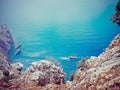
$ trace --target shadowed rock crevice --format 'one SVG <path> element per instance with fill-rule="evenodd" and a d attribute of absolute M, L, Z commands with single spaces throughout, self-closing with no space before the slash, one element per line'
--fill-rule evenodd
<path fill-rule="evenodd" d="M 120 24 L 120 0 L 119 0 L 117 4 L 115 9 L 116 11 L 112 18 L 112 20 L 113 22 L 118 24 L 119 26 Z"/>

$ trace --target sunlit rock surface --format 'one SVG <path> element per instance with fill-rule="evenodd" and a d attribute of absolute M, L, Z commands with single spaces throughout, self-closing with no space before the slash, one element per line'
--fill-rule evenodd
<path fill-rule="evenodd" d="M 65 75 L 62 68 L 61 67 L 56 65 L 52 62 L 47 60 L 42 60 L 38 62 L 33 62 L 32 65 L 32 67 L 31 65 L 28 69 L 27 67 L 26 74 L 29 74 L 30 75 L 30 79 L 34 81 L 39 80 L 39 83 L 42 85 L 44 85 L 48 83 L 52 82 L 56 84 L 59 84 L 64 82 Z M 43 82 L 40 82 L 41 81 Z"/>
<path fill-rule="evenodd" d="M 74 90 L 120 90 L 120 34 L 118 34 L 113 40 L 109 46 L 104 52 L 97 57 L 91 56 L 93 57 L 91 57 L 85 61 L 84 60 L 79 63 L 78 66 L 79 67 L 76 72 L 74 76 L 74 77 L 73 81 L 68 83 L 67 85 L 69 89 Z M 82 62 L 82 66 L 81 64 Z"/>
<path fill-rule="evenodd" d="M 23 67 L 23 64 L 21 63 L 14 63 L 10 65 L 15 69 L 19 71 L 21 71 Z"/>

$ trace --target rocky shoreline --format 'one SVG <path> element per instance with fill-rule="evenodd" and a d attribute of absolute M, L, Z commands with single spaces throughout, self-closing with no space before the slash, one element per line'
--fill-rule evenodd
<path fill-rule="evenodd" d="M 42 60 L 37 62 L 33 62 L 31 66 L 27 68 L 25 72 L 21 72 L 15 65 L 11 65 L 9 62 L 8 55 L 10 48 L 14 42 L 10 33 L 8 29 L 7 30 L 5 26 L 6 25 L 1 25 L 2 28 L 4 26 L 4 28 L 0 29 L 0 35 L 2 32 L 2 36 L 0 37 L 0 41 L 4 43 L 4 44 L 0 44 L 1 45 L 0 48 L 1 49 L 0 56 L 1 54 L 0 61 L 0 90 L 120 90 L 120 34 L 117 35 L 112 41 L 108 48 L 101 54 L 98 57 L 92 56 L 89 58 L 85 58 L 80 62 L 78 64 L 78 68 L 76 71 L 76 73 L 71 76 L 71 80 L 66 82 L 65 83 L 64 77 L 65 79 L 65 74 L 62 68 L 54 63 L 50 61 L 46 60 Z M 5 43 L 6 46 L 4 46 Z M 18 67 L 20 66 L 19 64 Z"/>
<path fill-rule="evenodd" d="M 80 87 L 80 90 L 120 90 L 120 34 L 118 34 L 113 40 L 109 46 L 104 52 L 97 57 L 90 56 L 92 57 L 88 58 L 90 59 L 84 60 L 78 64 L 78 68 L 74 76 L 73 77 L 73 81 L 68 83 L 68 87 L 71 88 L 73 89 L 71 90 L 78 90 Z M 74 84 L 74 88 L 73 86 Z"/>
<path fill-rule="evenodd" d="M 52 83 L 57 84 L 64 83 L 65 73 L 64 73 L 62 68 L 58 65 L 57 64 L 47 60 L 41 60 L 38 62 L 33 62 L 31 67 L 30 65 L 29 69 L 28 67 L 25 72 L 22 72 L 21 70 L 23 66 L 21 63 L 17 63 L 11 64 L 8 62 L 10 61 L 9 58 L 9 53 L 12 47 L 13 45 L 14 47 L 14 42 L 11 34 L 9 29 L 8 28 L 6 24 L 4 24 L 0 26 L 0 90 L 13 90 L 18 84 L 14 82 L 20 81 L 19 82 L 19 86 L 24 83 L 28 83 L 30 82 L 33 83 L 33 86 L 36 82 L 41 86 L 45 86 L 47 84 Z M 20 88 L 16 88 L 15 90 L 25 90 L 22 85 Z M 26 80 L 27 78 L 27 81 L 29 80 L 30 81 L 28 82 L 26 82 Z M 12 88 L 11 86 L 12 84 Z M 27 88 L 29 88 L 28 86 Z"/>
<path fill-rule="evenodd" d="M 8 29 L 6 24 L 0 26 L 0 90 L 120 90 L 120 34 L 116 35 L 115 37 L 110 44 L 105 50 L 105 51 L 98 56 L 99 57 L 91 56 L 90 58 L 86 58 L 82 59 L 82 61 L 78 63 L 78 67 L 76 71 L 76 73 L 72 74 L 71 77 L 70 81 L 64 82 L 65 74 L 62 68 L 58 65 L 48 60 L 42 60 L 37 62 L 33 62 L 31 66 L 27 68 L 25 72 L 22 72 L 21 69 L 22 65 L 18 64 L 11 65 L 9 62 L 9 60 L 8 55 L 11 48 L 11 47 L 14 43 L 12 36 L 10 33 L 9 29 Z M 119 15 L 120 17 L 120 0 L 119 0 L 117 5 L 116 6 L 116 12 L 112 18 L 113 22 L 117 23 L 119 25 L 120 20 Z"/>

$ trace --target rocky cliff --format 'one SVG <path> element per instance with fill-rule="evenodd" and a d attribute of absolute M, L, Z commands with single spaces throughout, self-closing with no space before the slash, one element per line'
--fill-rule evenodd
<path fill-rule="evenodd" d="M 63 71 L 61 67 L 58 66 L 54 63 L 50 61 L 46 60 L 42 60 L 38 62 L 33 62 L 31 66 L 24 72 L 19 72 L 19 76 L 17 77 L 16 78 L 15 73 L 11 80 L 11 77 L 9 76 L 5 76 L 7 77 L 7 81 L 6 82 L 6 78 L 2 77 L 4 78 L 0 80 L 0 90 L 120 90 L 120 34 L 118 34 L 112 41 L 108 48 L 106 48 L 106 50 L 97 57 L 93 56 L 92 56 L 89 58 L 85 58 L 80 62 L 78 64 L 78 68 L 70 81 L 64 82 L 64 78 L 65 76 Z"/>
<path fill-rule="evenodd" d="M 38 80 L 40 85 L 45 86 L 45 84 L 47 84 L 51 82 L 57 84 L 64 83 L 65 74 L 64 74 L 63 70 L 60 66 L 56 65 L 54 65 L 56 64 L 52 62 L 47 60 L 40 60 L 42 61 L 34 62 L 31 64 L 33 65 L 28 68 L 27 69 L 25 73 L 25 74 L 29 75 L 28 74 L 30 75 L 30 79 L 33 81 L 34 81 Z"/>
<path fill-rule="evenodd" d="M 71 75 L 71 77 L 70 81 L 64 82 L 64 78 L 65 76 L 63 71 L 61 67 L 50 61 L 46 60 L 42 60 L 38 62 L 33 62 L 31 66 L 24 72 L 17 71 L 19 72 L 14 71 L 14 67 L 12 70 L 9 70 L 9 66 L 10 68 L 11 66 L 8 61 L 8 54 L 11 48 L 12 43 L 13 45 L 13 40 L 8 28 L 7 27 L 6 25 L 1 25 L 0 28 L 0 90 L 120 90 L 120 34 L 117 35 L 112 41 L 108 47 L 109 48 L 106 48 L 104 52 L 99 55 L 98 57 L 92 56 L 90 58 L 86 58 L 82 59 L 82 61 L 78 63 L 78 67 L 75 74 Z M 120 25 L 120 0 L 119 0 L 117 5 L 116 6 L 116 13 L 113 15 L 112 20 L 119 25 Z M 12 71 L 12 74 L 8 74 L 11 73 Z M 6 70 L 8 71 L 3 71 Z"/>
<path fill-rule="evenodd" d="M 117 4 L 115 9 L 116 11 L 112 18 L 112 20 L 113 22 L 118 24 L 119 26 L 120 24 L 120 0 L 119 0 Z"/>
<path fill-rule="evenodd" d="M 113 40 L 109 46 L 104 52 L 97 57 L 91 56 L 89 59 L 81 61 L 78 65 L 78 68 L 74 76 L 73 77 L 73 81 L 67 83 L 67 87 L 72 90 L 120 90 L 120 34 L 118 34 Z"/>
<path fill-rule="evenodd" d="M 48 60 L 41 60 L 37 62 L 33 62 L 31 66 L 24 72 L 20 72 L 16 74 L 16 71 L 8 71 L 13 73 L 10 75 L 2 76 L 4 77 L 0 79 L 0 90 L 49 90 L 53 89 L 53 90 L 57 88 L 58 88 L 59 90 L 60 86 L 65 86 L 65 80 L 64 82 L 65 75 L 62 68 L 54 63 L 55 62 L 52 62 Z M 61 88 L 60 90 L 62 90 Z"/>
<path fill-rule="evenodd" d="M 5 70 L 10 69 L 10 65 L 8 61 L 9 60 L 8 56 L 9 58 L 9 52 L 11 48 L 14 43 L 12 36 L 7 26 L 7 25 L 4 24 L 0 26 L 0 70 Z"/>
<path fill-rule="evenodd" d="M 67 89 L 72 90 L 120 90 L 120 34 L 118 34 L 112 41 L 108 48 L 101 54 L 97 57 L 92 56 L 88 59 L 89 58 L 85 58 L 80 62 L 78 64 L 78 68 L 75 74 L 73 74 L 71 78 L 72 81 L 70 81 L 65 85 L 67 85 Z M 118 0 L 118 2 L 116 6 L 115 11 L 116 11 L 112 18 L 112 21 L 117 24 L 120 25 L 120 0 Z"/>

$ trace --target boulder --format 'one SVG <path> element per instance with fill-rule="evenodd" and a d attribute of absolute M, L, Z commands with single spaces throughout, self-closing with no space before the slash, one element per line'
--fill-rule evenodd
<path fill-rule="evenodd" d="M 42 86 L 48 83 L 52 82 L 58 84 L 63 83 L 62 79 L 63 81 L 65 77 L 65 75 L 62 68 L 60 66 L 56 66 L 53 62 L 46 60 L 40 60 L 42 61 L 34 62 L 32 63 L 32 67 L 31 65 L 28 69 L 27 67 L 26 74 L 28 75 L 29 73 L 31 80 L 36 81 L 38 81 L 41 86 Z"/>
<path fill-rule="evenodd" d="M 23 64 L 21 63 L 15 63 L 10 65 L 15 69 L 19 71 L 21 71 L 23 67 Z"/>
<path fill-rule="evenodd" d="M 4 76 L 9 76 L 9 71 L 8 70 L 4 70 L 3 73 Z"/>

